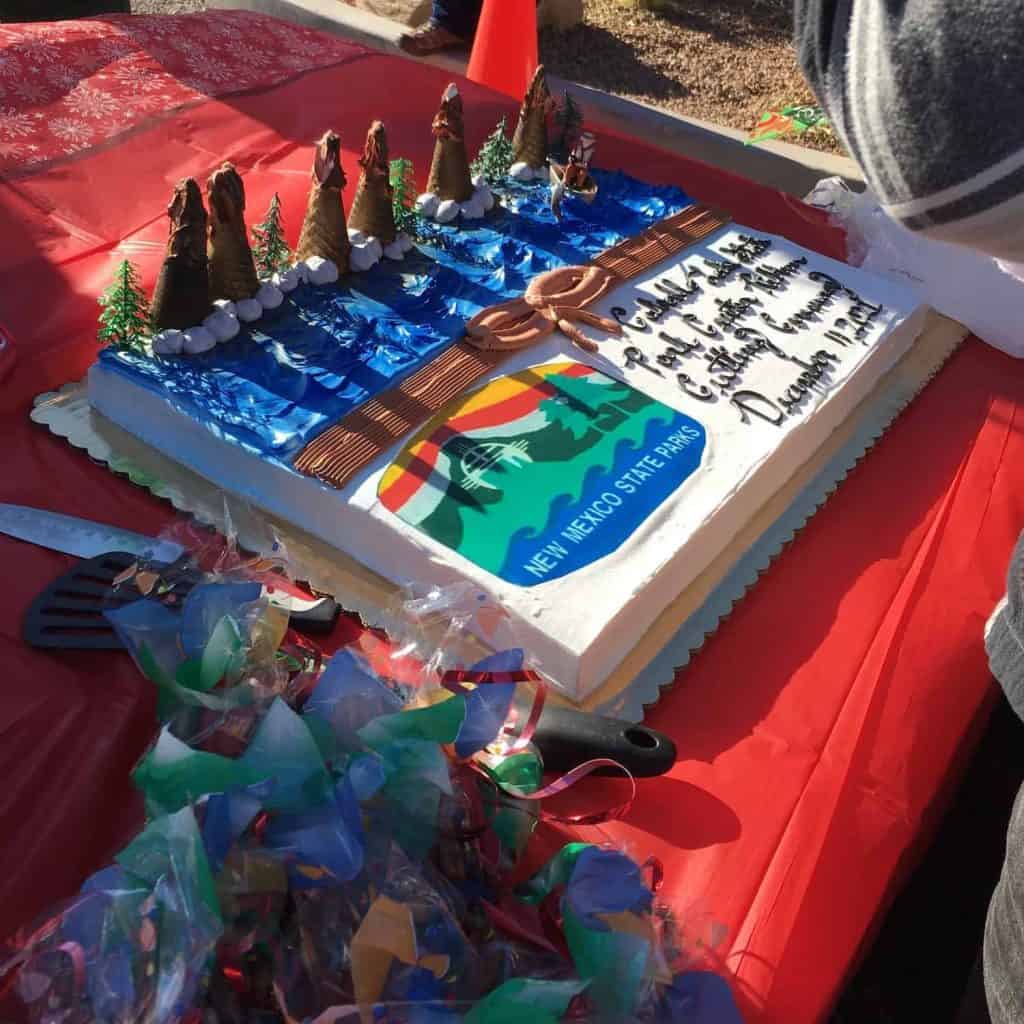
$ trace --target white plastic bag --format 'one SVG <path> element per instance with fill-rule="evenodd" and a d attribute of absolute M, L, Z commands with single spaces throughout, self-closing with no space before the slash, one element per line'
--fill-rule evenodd
<path fill-rule="evenodd" d="M 904 284 L 939 312 L 963 324 L 985 342 L 1013 356 L 1024 357 L 1024 324 L 1019 313 L 1024 304 L 1024 267 L 1006 264 L 969 248 L 936 241 L 908 231 L 883 212 L 871 190 L 855 194 L 839 177 L 821 180 L 804 201 L 827 212 L 847 232 L 847 261 Z"/>

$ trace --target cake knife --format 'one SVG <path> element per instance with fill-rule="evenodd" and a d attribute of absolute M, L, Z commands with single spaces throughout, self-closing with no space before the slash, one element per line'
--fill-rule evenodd
<path fill-rule="evenodd" d="M 150 558 L 157 562 L 174 563 L 186 555 L 186 548 L 172 541 L 153 538 L 125 529 L 29 506 L 0 503 L 0 533 L 53 550 L 87 559 L 116 552 Z M 332 598 L 316 596 L 281 576 L 271 588 L 265 588 L 264 594 L 271 603 L 289 613 L 291 626 L 305 633 L 326 633 L 332 630 L 340 613 L 340 607 Z"/>

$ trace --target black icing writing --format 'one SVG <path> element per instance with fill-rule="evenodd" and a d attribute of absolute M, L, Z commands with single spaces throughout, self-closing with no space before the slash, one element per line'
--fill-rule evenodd
<path fill-rule="evenodd" d="M 742 265 L 730 260 L 715 260 L 704 256 L 703 262 L 710 272 L 707 278 L 710 284 L 717 287 L 726 283 L 737 273 L 743 269 Z"/>
<path fill-rule="evenodd" d="M 819 293 L 782 323 L 777 322 L 770 314 L 762 313 L 762 320 L 774 329 L 786 333 L 794 333 L 798 330 L 805 329 L 810 323 L 819 319 L 822 311 L 832 304 L 838 294 L 849 291 L 840 283 L 828 275 L 823 275 L 823 280 L 816 282 L 821 285 Z"/>
<path fill-rule="evenodd" d="M 749 363 L 755 358 L 767 352 L 789 362 L 793 358 L 766 337 L 755 331 L 747 331 L 748 340 L 738 350 L 730 351 L 722 345 L 712 347 L 704 356 L 708 364 L 708 372 L 716 375 L 711 382 L 724 391 L 729 389 L 740 380 Z"/>
<path fill-rule="evenodd" d="M 675 301 L 673 305 L 679 305 L 689 300 L 702 291 L 701 285 L 695 282 L 691 284 L 688 276 L 686 287 L 681 287 L 669 278 L 665 277 L 653 282 L 653 287 Z M 698 270 L 694 276 L 702 276 Z"/>
<path fill-rule="evenodd" d="M 873 320 L 883 312 L 884 308 L 881 304 L 872 304 L 863 299 L 858 298 L 852 305 L 846 316 L 856 325 L 855 336 L 859 339 L 864 338 L 868 333 Z M 836 320 L 836 326 L 841 328 L 847 325 L 845 319 Z"/>
<path fill-rule="evenodd" d="M 739 234 L 737 242 L 722 246 L 722 251 L 728 254 L 743 263 L 753 262 L 766 253 L 771 247 L 773 242 L 769 239 L 756 237 L 744 234 Z"/>
<path fill-rule="evenodd" d="M 662 377 L 661 370 L 650 364 L 646 355 L 643 351 L 634 346 L 629 346 L 624 349 L 625 365 L 625 369 L 630 369 L 636 366 L 640 366 Z"/>
<path fill-rule="evenodd" d="M 649 329 L 649 325 L 647 324 L 642 316 L 638 316 L 635 320 L 631 319 L 631 315 L 629 311 L 623 307 L 619 306 L 613 306 L 610 310 L 612 317 L 622 326 L 630 330 L 645 331 Z"/>
<path fill-rule="evenodd" d="M 768 397 L 757 391 L 749 389 L 734 392 L 730 397 L 730 401 L 737 409 L 743 422 L 748 424 L 751 414 L 778 427 L 786 417 L 786 412 Z"/>
<path fill-rule="evenodd" d="M 744 317 L 752 315 L 754 306 L 762 305 L 759 299 L 744 297 L 736 299 L 715 299 L 719 309 L 719 313 L 715 319 L 715 323 L 727 330 L 732 328 Z"/>
<path fill-rule="evenodd" d="M 715 397 L 712 391 L 705 385 L 696 383 L 687 373 L 682 372 L 677 374 L 676 380 L 679 386 L 686 394 L 700 401 L 706 402 L 713 401 Z"/>
<path fill-rule="evenodd" d="M 699 341 L 688 341 L 684 339 L 673 335 L 667 331 L 663 330 L 658 332 L 658 338 L 667 343 L 672 351 L 676 351 L 678 355 L 687 356 L 696 351 L 703 349 L 703 343 Z"/>
<path fill-rule="evenodd" d="M 693 330 L 707 338 L 715 338 L 719 337 L 721 332 L 713 325 L 707 324 L 703 324 L 695 314 L 690 313 L 680 314 L 686 322 Z"/>
<path fill-rule="evenodd" d="M 788 279 L 796 275 L 807 262 L 805 257 L 800 257 L 780 266 L 760 265 L 752 271 L 744 271 L 739 275 L 744 284 L 745 290 L 749 291 L 754 288 L 773 295 L 785 289 L 788 283 Z"/>
<path fill-rule="evenodd" d="M 838 358 L 830 352 L 820 350 L 813 355 L 811 363 L 807 363 L 794 359 L 804 368 L 797 378 L 796 382 L 788 387 L 783 395 L 778 397 L 777 402 L 781 407 L 790 412 L 797 408 L 812 391 L 823 384 L 827 384 L 828 379 Z"/>

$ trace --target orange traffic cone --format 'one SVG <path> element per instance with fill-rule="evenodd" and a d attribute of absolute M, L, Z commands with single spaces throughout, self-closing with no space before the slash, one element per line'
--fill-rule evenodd
<path fill-rule="evenodd" d="M 520 100 L 526 91 L 538 64 L 536 0 L 484 0 L 467 73 L 469 79 Z"/>

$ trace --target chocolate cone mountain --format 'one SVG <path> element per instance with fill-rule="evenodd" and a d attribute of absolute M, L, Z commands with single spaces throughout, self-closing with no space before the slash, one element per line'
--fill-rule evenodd
<path fill-rule="evenodd" d="M 188 178 L 179 182 L 167 211 L 170 223 L 166 256 L 160 271 L 151 305 L 152 322 L 157 330 L 177 329 L 184 330 L 199 325 L 211 310 L 209 287 L 207 247 L 207 216 L 199 186 L 194 179 Z"/>
<path fill-rule="evenodd" d="M 236 301 L 251 298 L 259 290 L 259 283 L 248 239 L 244 217 L 245 205 L 244 185 L 241 177 L 230 163 L 226 163 L 208 179 L 207 188 L 210 209 L 208 254 L 209 264 L 210 298 L 214 300 L 225 299 Z"/>
<path fill-rule="evenodd" d="M 312 183 L 305 216 L 295 254 L 297 261 L 316 256 L 335 262 L 340 273 L 348 272 L 351 247 L 348 236 L 343 199 L 343 190 L 347 183 L 340 161 L 340 137 L 332 131 L 328 131 L 317 144 L 312 175 Z"/>
<path fill-rule="evenodd" d="M 439 110 L 433 121 L 432 128 L 436 141 L 427 187 L 427 191 L 436 195 L 442 200 L 453 200 L 461 203 L 471 198 L 474 193 L 464 139 L 463 103 L 456 86 L 451 83 L 444 92 Z"/>
<path fill-rule="evenodd" d="M 548 153 L 547 116 L 551 98 L 546 81 L 545 68 L 541 64 L 537 69 L 526 93 L 513 139 L 513 158 L 515 162 L 523 162 L 536 169 L 540 169 L 545 166 Z"/>
<path fill-rule="evenodd" d="M 397 235 L 393 206 L 393 190 L 390 184 L 390 166 L 385 128 L 379 120 L 371 125 L 367 136 L 363 154 L 359 161 L 362 171 L 348 221 L 352 228 L 379 239 L 382 245 L 387 245 L 394 241 Z"/>

